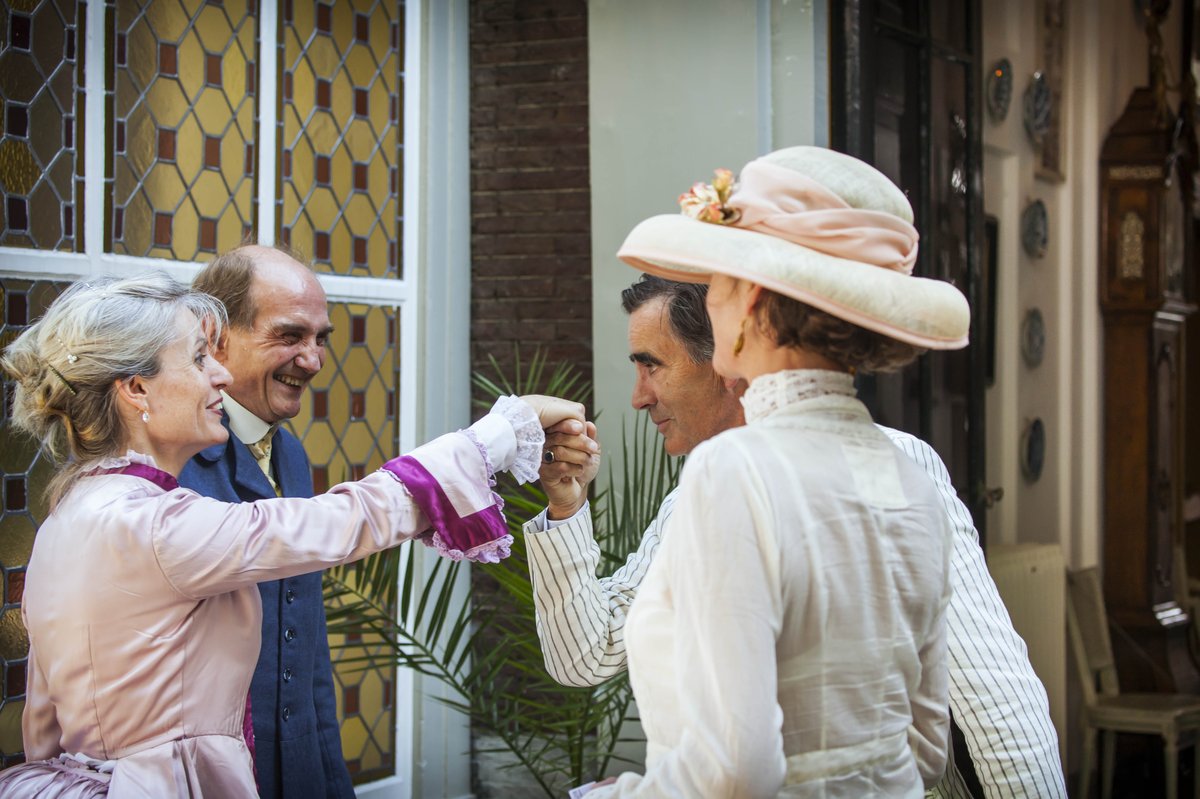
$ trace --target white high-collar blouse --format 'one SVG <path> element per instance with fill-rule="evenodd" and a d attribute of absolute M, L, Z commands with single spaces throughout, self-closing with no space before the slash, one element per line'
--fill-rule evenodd
<path fill-rule="evenodd" d="M 953 533 L 930 479 L 878 430 L 855 395 L 851 376 L 826 371 L 791 371 L 756 378 L 744 398 L 748 425 L 722 434 L 694 449 L 685 467 L 675 510 L 631 611 L 626 630 L 630 674 L 649 748 L 645 775 L 623 773 L 615 785 L 594 789 L 590 797 L 920 797 L 943 771 L 949 730 L 945 611 L 950 596 L 949 565 Z"/>

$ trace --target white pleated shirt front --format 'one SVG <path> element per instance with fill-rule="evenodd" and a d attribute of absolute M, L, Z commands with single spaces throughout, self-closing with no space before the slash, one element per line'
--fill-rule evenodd
<path fill-rule="evenodd" d="M 756 378 L 745 398 L 748 425 L 722 434 L 696 448 L 686 464 L 675 509 L 631 611 L 626 629 L 630 674 L 649 745 L 645 775 L 627 773 L 592 796 L 735 797 L 919 797 L 944 769 L 949 725 L 945 611 L 950 597 L 949 566 L 953 533 L 932 481 L 877 428 L 855 395 L 850 375 L 821 371 L 793 371 Z"/>

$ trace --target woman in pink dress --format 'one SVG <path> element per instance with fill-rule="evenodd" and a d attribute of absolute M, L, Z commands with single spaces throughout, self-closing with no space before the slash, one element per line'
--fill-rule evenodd
<path fill-rule="evenodd" d="M 6 349 L 0 364 L 17 381 L 11 423 L 37 438 L 61 467 L 49 489 L 51 512 L 38 531 L 29 563 L 22 610 L 30 641 L 23 733 L 27 763 L 0 773 L 0 795 L 7 797 L 255 797 L 247 693 L 260 646 L 261 607 L 257 584 L 345 563 L 419 537 L 446 555 L 493 562 L 506 554 L 510 538 L 490 485 L 495 471 L 510 470 L 521 480 L 535 479 L 544 439 L 542 428 L 566 418 L 583 418 L 580 405 L 546 397 L 501 397 L 488 415 L 466 430 L 440 437 L 357 482 L 344 483 L 313 499 L 275 499 L 239 504 L 221 503 L 177 486 L 176 477 L 190 457 L 225 438 L 220 392 L 231 376 L 209 353 L 210 342 L 220 336 L 225 312 L 218 302 L 163 275 L 75 284 L 52 304 L 45 315 Z"/>

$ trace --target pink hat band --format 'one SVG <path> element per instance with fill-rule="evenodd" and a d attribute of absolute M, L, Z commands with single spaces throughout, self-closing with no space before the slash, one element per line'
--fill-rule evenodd
<path fill-rule="evenodd" d="M 783 239 L 831 256 L 887 268 L 907 275 L 911 274 L 917 257 L 919 234 L 913 225 L 890 213 L 853 208 L 841 198 L 816 181 L 785 167 L 759 159 L 746 165 L 740 174 L 738 184 L 726 204 L 735 212 L 728 225 Z"/>

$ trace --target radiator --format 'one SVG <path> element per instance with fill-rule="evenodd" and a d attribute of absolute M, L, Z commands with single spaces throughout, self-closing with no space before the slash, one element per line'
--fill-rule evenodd
<path fill-rule="evenodd" d="M 1014 627 L 1026 642 L 1032 667 L 1045 686 L 1048 695 L 1051 719 L 1057 733 L 1062 761 L 1066 763 L 1067 680 L 1065 566 L 1060 546 L 1045 544 L 1018 544 L 991 546 L 988 551 L 988 566 L 1001 596 L 1009 611 Z"/>

